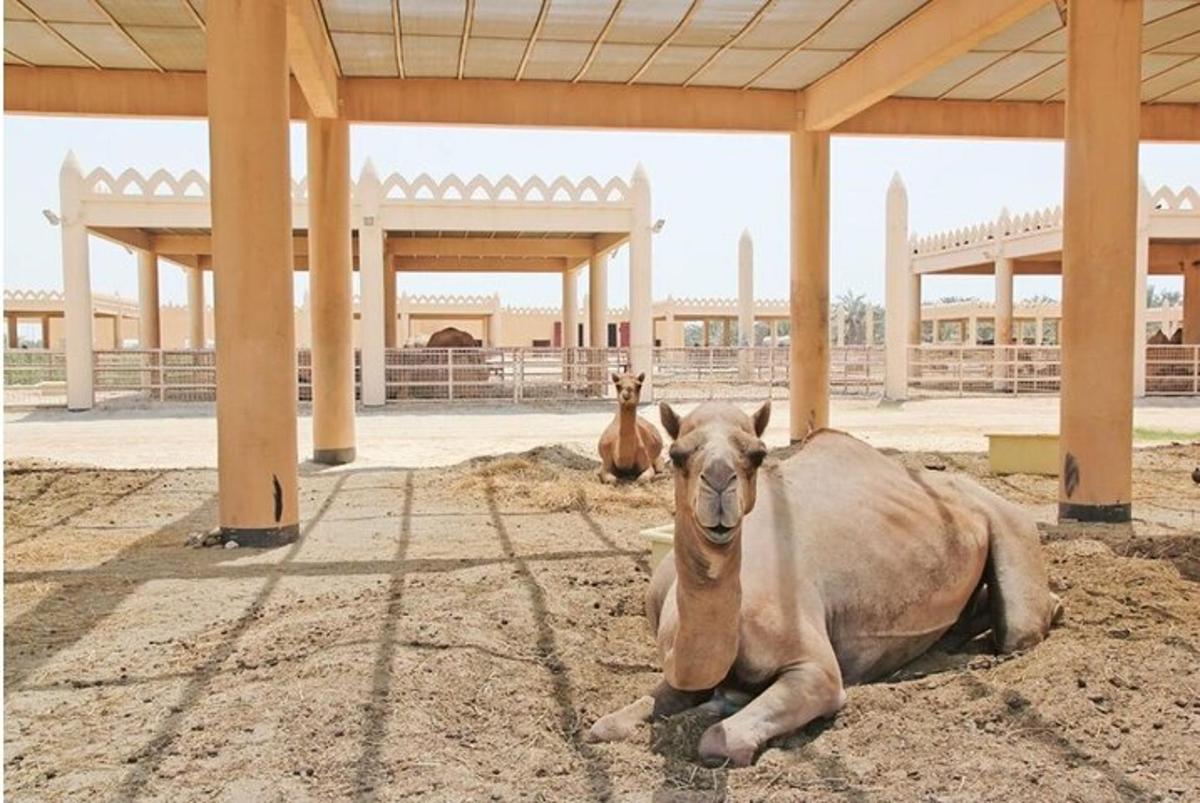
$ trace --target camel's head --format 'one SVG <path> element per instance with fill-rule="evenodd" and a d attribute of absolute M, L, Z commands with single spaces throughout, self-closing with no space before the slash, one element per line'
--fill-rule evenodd
<path fill-rule="evenodd" d="M 639 404 L 641 390 L 645 376 L 643 372 L 635 376 L 629 373 L 618 374 L 614 373 L 611 377 L 616 388 L 616 392 L 619 405 L 623 407 L 630 406 L 635 407 Z"/>
<path fill-rule="evenodd" d="M 674 441 L 669 451 L 675 470 L 677 515 L 689 516 L 708 542 L 720 546 L 731 543 L 739 532 L 743 517 L 750 512 L 756 502 L 756 474 L 768 451 L 761 438 L 770 418 L 770 404 L 768 400 L 750 417 L 728 402 L 707 402 L 681 419 L 667 403 L 660 404 L 662 424 Z"/>

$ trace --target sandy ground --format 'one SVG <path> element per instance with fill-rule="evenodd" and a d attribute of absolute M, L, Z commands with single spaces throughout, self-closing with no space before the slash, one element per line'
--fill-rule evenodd
<path fill-rule="evenodd" d="M 585 403 L 555 406 L 414 405 L 360 412 L 357 420 L 359 458 L 354 467 L 414 467 L 449 466 L 477 456 L 524 451 L 548 443 L 560 443 L 583 454 L 594 454 L 597 437 L 614 414 L 611 405 Z M 45 458 L 74 464 L 121 468 L 216 467 L 216 427 L 212 405 L 159 405 L 137 409 L 99 409 L 84 413 L 50 410 L 5 414 L 5 458 Z M 878 400 L 834 398 L 831 412 L 832 426 L 844 429 L 879 447 L 909 450 L 984 451 L 987 432 L 1056 432 L 1058 428 L 1058 399 L 1050 397 L 931 399 L 882 406 Z M 1159 432 L 1174 431 L 1200 440 L 1200 399 L 1150 399 L 1137 404 L 1134 426 Z M 786 445 L 789 431 L 787 400 L 776 400 L 767 439 L 770 446 Z M 298 427 L 298 449 L 302 459 L 311 454 L 311 416 L 303 410 Z M 657 412 L 647 406 L 642 413 L 657 423 Z"/>
<path fill-rule="evenodd" d="M 639 696 L 656 681 L 656 659 L 641 604 L 649 574 L 637 530 L 669 519 L 670 481 L 609 490 L 593 481 L 590 462 L 564 449 L 443 469 L 306 471 L 302 479 L 303 537 L 295 546 L 271 551 L 185 548 L 184 540 L 215 525 L 215 473 L 210 470 L 92 471 L 7 463 L 5 496 L 5 779 L 8 800 L 654 800 L 1200 800 L 1200 490 L 1187 475 L 1200 460 L 1200 447 L 1190 444 L 1136 453 L 1136 520 L 1128 527 L 1044 527 L 1053 588 L 1065 597 L 1066 621 L 1029 653 L 1001 659 L 978 647 L 930 659 L 896 679 L 851 689 L 843 713 L 771 745 L 747 770 L 710 769 L 695 762 L 695 743 L 706 721 L 689 714 L 640 731 L 630 743 L 591 745 L 581 737 L 595 718 Z M 1022 476 L 984 481 L 1048 521 L 1053 514 L 1054 480 Z M 899 456 L 905 463 L 982 474 L 982 455 L 921 452 Z"/>

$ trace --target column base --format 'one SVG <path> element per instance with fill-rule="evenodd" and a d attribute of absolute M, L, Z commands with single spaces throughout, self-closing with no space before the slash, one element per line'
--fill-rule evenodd
<path fill-rule="evenodd" d="M 272 528 L 250 528 L 220 527 L 220 533 L 222 544 L 234 540 L 240 547 L 257 548 L 273 548 L 290 544 L 296 541 L 299 536 L 299 524 L 294 524 Z"/>
<path fill-rule="evenodd" d="M 312 459 L 313 463 L 318 463 L 326 465 L 341 465 L 353 462 L 356 458 L 356 447 L 349 447 L 337 449 L 314 449 Z"/>
<path fill-rule="evenodd" d="M 1122 503 L 1106 505 L 1096 505 L 1059 502 L 1058 521 L 1069 520 L 1088 523 L 1126 523 L 1131 521 L 1132 515 L 1132 508 L 1131 503 Z"/>

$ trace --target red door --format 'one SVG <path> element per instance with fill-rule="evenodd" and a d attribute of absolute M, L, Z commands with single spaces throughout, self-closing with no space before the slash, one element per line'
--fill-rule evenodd
<path fill-rule="evenodd" d="M 619 325 L 619 347 L 626 348 L 630 345 L 630 326 L 629 322 L 621 322 Z"/>

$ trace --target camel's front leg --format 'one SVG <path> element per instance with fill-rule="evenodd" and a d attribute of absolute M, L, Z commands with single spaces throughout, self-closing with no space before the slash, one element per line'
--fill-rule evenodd
<path fill-rule="evenodd" d="M 653 466 L 650 466 L 637 477 L 636 482 L 639 484 L 644 484 L 649 482 L 654 478 L 655 470 Z"/>
<path fill-rule="evenodd" d="M 701 739 L 699 750 L 701 759 L 707 762 L 728 762 L 736 767 L 749 765 L 760 748 L 773 737 L 796 730 L 816 718 L 831 715 L 841 708 L 846 700 L 836 662 L 829 664 L 807 661 L 786 668 L 773 684 L 736 714 L 706 730 Z"/>
<path fill-rule="evenodd" d="M 615 484 L 617 481 L 617 477 L 610 471 L 603 467 L 602 467 L 597 471 L 597 475 L 600 481 L 605 484 Z"/>
<path fill-rule="evenodd" d="M 699 705 L 712 695 L 710 691 L 691 692 L 674 689 L 662 680 L 651 693 L 618 710 L 603 717 L 596 722 L 589 731 L 589 738 L 593 741 L 614 741 L 627 739 L 631 737 L 639 724 L 655 719 L 671 716 Z"/>

